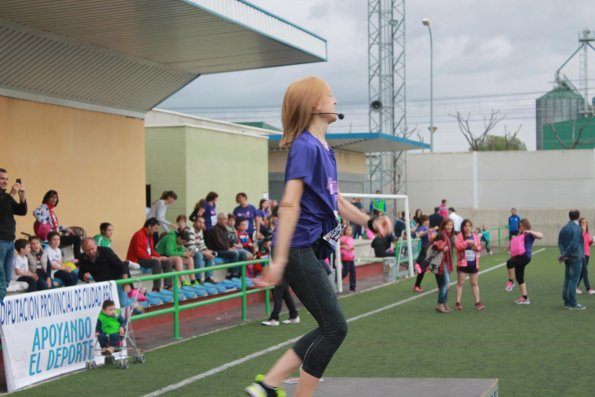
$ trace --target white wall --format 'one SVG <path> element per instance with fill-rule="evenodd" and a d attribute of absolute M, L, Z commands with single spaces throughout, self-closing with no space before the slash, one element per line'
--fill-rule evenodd
<path fill-rule="evenodd" d="M 509 209 L 514 206 L 529 209 L 544 209 L 595 208 L 595 150 L 554 151 L 524 152 L 496 152 L 408 154 L 407 177 L 407 193 L 416 206 L 428 209 L 437 205 L 442 198 L 447 198 L 450 206 L 473 209 Z"/>
<path fill-rule="evenodd" d="M 407 193 L 410 199 L 411 212 L 420 207 L 424 213 L 431 213 L 443 197 L 448 199 L 448 205 L 454 207 L 461 216 L 470 218 L 476 226 L 486 223 L 490 227 L 505 225 L 510 214 L 510 208 L 515 206 L 521 216 L 529 219 L 534 229 L 546 234 L 542 244 L 556 245 L 559 228 L 568 221 L 568 210 L 577 207 L 590 223 L 591 229 L 595 231 L 595 150 L 553 151 L 531 152 L 496 152 L 409 154 L 407 169 Z"/>

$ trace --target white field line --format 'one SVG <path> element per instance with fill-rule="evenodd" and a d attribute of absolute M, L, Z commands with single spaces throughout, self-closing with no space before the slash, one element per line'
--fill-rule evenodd
<path fill-rule="evenodd" d="M 253 359 L 283 348 L 296 342 L 302 336 L 299 336 L 243 357 L 239 359 L 232 361 L 210 370 L 196 375 L 179 382 L 170 385 L 143 396 L 141 397 L 156 397 L 181 388 L 205 378 L 222 372 L 228 369 L 239 365 Z M 404 304 L 436 292 L 437 288 L 431 290 L 394 303 L 362 314 L 348 319 L 347 322 L 352 322 L 357 321 Z M 502 267 L 507 263 L 503 262 L 488 269 L 479 272 L 479 274 L 487 273 Z M 535 255 L 543 252 L 546 248 L 542 248 L 532 253 Z M 451 286 L 457 283 L 455 281 L 448 284 Z"/>

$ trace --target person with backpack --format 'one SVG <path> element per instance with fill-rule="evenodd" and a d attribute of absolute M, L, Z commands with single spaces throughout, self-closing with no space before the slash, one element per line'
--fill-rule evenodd
<path fill-rule="evenodd" d="M 524 279 L 525 267 L 530 263 L 532 256 L 532 250 L 535 239 L 543 239 L 543 234 L 539 232 L 531 230 L 531 223 L 525 218 L 519 222 L 519 232 L 517 236 L 513 236 L 510 243 L 510 257 L 506 264 L 508 269 L 514 269 L 515 278 L 521 292 L 521 296 L 514 303 L 521 305 L 527 305 L 531 303 L 528 297 L 526 284 Z M 509 293 L 512 289 L 507 290 Z"/>

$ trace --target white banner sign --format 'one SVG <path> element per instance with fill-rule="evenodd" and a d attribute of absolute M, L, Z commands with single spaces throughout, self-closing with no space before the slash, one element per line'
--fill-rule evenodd
<path fill-rule="evenodd" d="M 2 348 L 8 391 L 11 392 L 32 384 L 63 374 L 85 368 L 86 362 L 94 358 L 94 346 L 96 322 L 104 300 L 111 299 L 119 306 L 117 288 L 115 282 L 101 282 L 70 287 L 6 296 L 0 307 L 0 319 L 2 334 Z"/>

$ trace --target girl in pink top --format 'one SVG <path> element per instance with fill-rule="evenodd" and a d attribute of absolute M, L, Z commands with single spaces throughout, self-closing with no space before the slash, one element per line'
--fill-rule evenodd
<path fill-rule="evenodd" d="M 583 281 L 588 294 L 593 295 L 595 294 L 595 290 L 591 288 L 591 287 L 588 275 L 588 266 L 590 254 L 590 247 L 593 243 L 593 238 L 589 235 L 588 222 L 586 218 L 579 218 L 579 225 L 581 226 L 583 234 L 584 252 L 584 257 L 582 260 L 582 267 L 580 277 L 578 282 L 576 291 L 578 294 L 582 293 L 578 286 Z"/>
<path fill-rule="evenodd" d="M 354 252 L 353 235 L 353 231 L 352 226 L 348 224 L 343 231 L 343 235 L 340 239 L 340 248 L 342 267 L 342 277 L 345 278 L 349 273 L 349 288 L 351 292 L 356 292 L 356 274 L 354 262 L 355 256 Z"/>
<path fill-rule="evenodd" d="M 485 310 L 485 306 L 480 302 L 480 293 L 478 283 L 479 261 L 480 254 L 482 247 L 479 236 L 472 232 L 473 228 L 472 222 L 468 219 L 464 219 L 461 225 L 461 233 L 458 234 L 455 240 L 455 244 L 457 260 L 457 274 L 456 297 L 455 309 L 461 311 L 463 308 L 461 301 L 465 278 L 469 275 L 469 282 L 475 302 L 475 309 L 480 310 Z"/>

